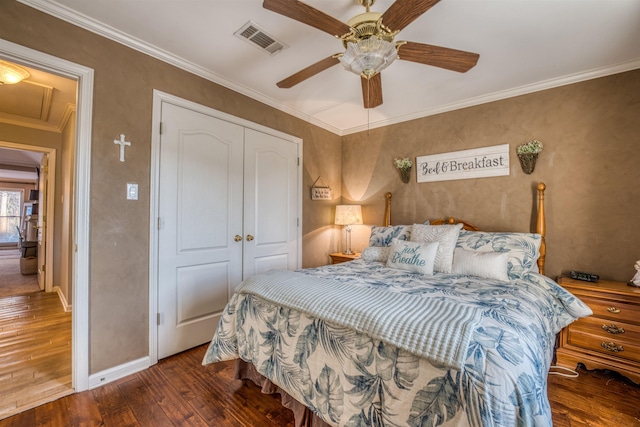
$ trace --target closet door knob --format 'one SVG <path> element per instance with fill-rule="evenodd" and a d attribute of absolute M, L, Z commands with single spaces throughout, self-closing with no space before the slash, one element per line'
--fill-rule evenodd
<path fill-rule="evenodd" d="M 238 235 L 235 235 L 234 240 L 236 242 L 238 242 L 242 241 L 242 236 Z"/>
<path fill-rule="evenodd" d="M 247 241 L 251 241 L 254 240 L 254 236 L 250 234 L 248 234 L 246 238 Z"/>

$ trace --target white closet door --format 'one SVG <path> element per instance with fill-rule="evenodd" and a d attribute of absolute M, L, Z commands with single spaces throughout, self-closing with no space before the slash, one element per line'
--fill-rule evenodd
<path fill-rule="evenodd" d="M 244 128 L 204 114 L 163 102 L 161 115 L 164 132 L 161 136 L 159 202 L 160 228 L 158 234 L 158 306 L 159 310 L 158 341 L 158 357 L 162 358 L 209 341 L 215 329 L 220 315 L 234 289 L 242 280 L 242 240 L 236 242 L 235 235 L 242 236 L 243 146 Z"/>
<path fill-rule="evenodd" d="M 247 128 L 245 133 L 244 220 L 244 229 L 245 233 L 243 279 L 273 269 L 298 269 L 298 230 L 297 206 L 300 192 L 298 185 L 298 144 L 270 135 Z"/>

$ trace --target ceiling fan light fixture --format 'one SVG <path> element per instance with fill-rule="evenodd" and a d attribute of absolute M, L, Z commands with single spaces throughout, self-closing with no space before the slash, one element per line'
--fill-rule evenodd
<path fill-rule="evenodd" d="M 397 59 L 397 49 L 395 43 L 371 35 L 371 37 L 357 41 L 351 41 L 346 43 L 346 51 L 338 58 L 345 69 L 363 77 L 368 79 L 382 71 Z"/>
<path fill-rule="evenodd" d="M 30 73 L 25 69 L 19 66 L 12 63 L 6 61 L 0 60 L 0 85 L 9 84 L 14 84 L 18 83 L 24 79 L 30 77 Z"/>

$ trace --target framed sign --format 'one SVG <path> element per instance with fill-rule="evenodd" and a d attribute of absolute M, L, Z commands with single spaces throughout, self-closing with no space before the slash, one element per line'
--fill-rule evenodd
<path fill-rule="evenodd" d="M 313 184 L 311 188 L 311 200 L 332 200 L 332 193 L 330 187 L 324 183 L 324 181 L 320 175 Z M 319 181 L 325 185 L 317 185 Z"/>
<path fill-rule="evenodd" d="M 509 156 L 509 144 L 500 145 L 440 154 L 417 157 L 416 162 L 417 183 L 428 182 L 500 176 L 510 175 Z"/>

